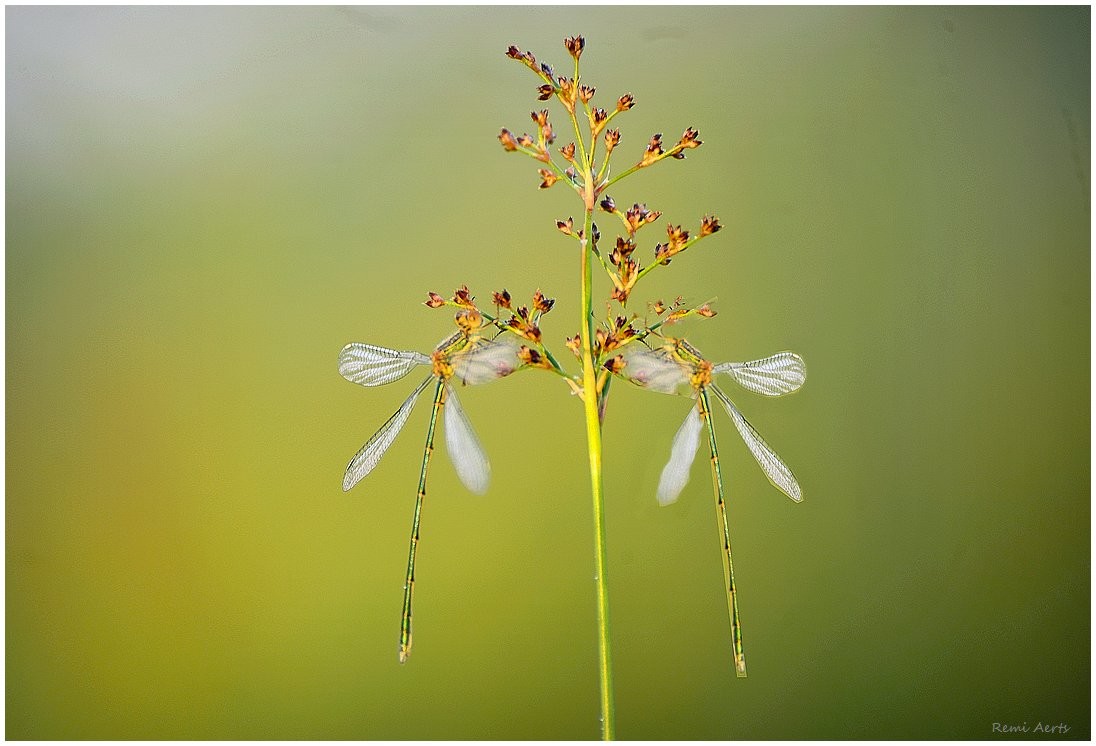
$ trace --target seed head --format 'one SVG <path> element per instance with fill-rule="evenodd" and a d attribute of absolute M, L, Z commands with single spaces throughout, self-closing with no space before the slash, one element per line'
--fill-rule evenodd
<path fill-rule="evenodd" d="M 662 143 L 661 139 L 662 137 L 661 133 L 656 133 L 650 140 L 641 161 L 641 166 L 646 166 L 656 161 L 663 153 Z"/>
<path fill-rule="evenodd" d="M 541 139 L 544 143 L 551 144 L 556 139 L 551 125 L 549 121 L 549 113 L 546 108 L 545 110 L 531 112 L 531 118 L 537 124 Z"/>
<path fill-rule="evenodd" d="M 684 150 L 698 147 L 703 143 L 698 139 L 698 132 L 690 127 L 685 132 L 682 137 L 670 152 L 671 157 L 680 160 L 686 157 Z"/>
<path fill-rule="evenodd" d="M 428 300 L 423 303 L 430 308 L 437 308 L 442 306 L 446 303 L 443 297 L 432 291 L 428 293 Z"/>
<path fill-rule="evenodd" d="M 612 197 L 607 195 L 599 204 L 600 208 L 605 212 L 612 213 L 616 211 L 616 207 L 615 202 Z"/>
<path fill-rule="evenodd" d="M 536 64 L 535 56 L 529 51 L 522 52 L 517 46 L 510 45 L 505 54 L 510 58 L 520 61 L 535 72 L 540 72 Z"/>
<path fill-rule="evenodd" d="M 616 107 L 619 112 L 626 111 L 634 107 L 635 103 L 633 96 L 629 93 L 626 93 L 618 99 Z"/>
<path fill-rule="evenodd" d="M 602 108 L 595 108 L 590 115 L 592 133 L 596 137 L 605 126 L 608 120 L 608 113 Z"/>
<path fill-rule="evenodd" d="M 606 151 L 606 156 L 608 156 L 619 143 L 621 137 L 619 129 L 610 129 L 605 132 L 605 136 L 604 136 Z"/>
<path fill-rule="evenodd" d="M 692 149 L 699 147 L 703 143 L 698 138 L 698 131 L 690 127 L 686 129 L 678 143 L 679 146 L 683 148 Z"/>
<path fill-rule="evenodd" d="M 566 235 L 574 235 L 574 222 L 572 217 L 570 217 L 565 221 L 557 221 L 556 223 L 557 229 Z"/>
<path fill-rule="evenodd" d="M 629 232 L 634 235 L 637 230 L 644 225 L 655 222 L 661 215 L 661 211 L 650 211 L 645 204 L 636 203 L 629 209 L 625 212 L 625 218 L 628 225 Z"/>
<path fill-rule="evenodd" d="M 603 365 L 604 368 L 614 374 L 621 374 L 626 366 L 626 362 L 622 355 L 619 355 L 606 361 Z"/>
<path fill-rule="evenodd" d="M 524 365 L 536 367 L 543 367 L 546 362 L 537 350 L 529 348 L 528 346 L 522 345 L 518 351 L 518 356 Z"/>
<path fill-rule="evenodd" d="M 579 97 L 585 105 L 592 99 L 596 89 L 594 87 L 582 84 L 579 89 Z"/>
<path fill-rule="evenodd" d="M 538 96 L 537 95 L 538 100 L 543 101 L 548 100 L 555 92 L 555 87 L 550 84 L 542 84 L 537 88 Z"/>
<path fill-rule="evenodd" d="M 474 300 L 474 296 L 471 296 L 467 285 L 463 285 L 455 291 L 452 301 L 456 304 L 465 308 L 475 309 Z"/>
<path fill-rule="evenodd" d="M 576 36 L 565 39 L 564 43 L 567 50 L 575 60 L 579 59 L 586 43 L 582 36 Z"/>
<path fill-rule="evenodd" d="M 581 340 L 579 335 L 574 336 L 565 339 L 565 344 L 573 353 L 577 358 L 581 359 Z"/>
<path fill-rule="evenodd" d="M 684 249 L 684 244 L 689 240 L 689 232 L 680 226 L 667 225 L 667 233 L 669 241 L 669 246 L 672 252 L 676 253 Z"/>
<path fill-rule="evenodd" d="M 507 325 L 518 333 L 522 337 L 535 343 L 539 343 L 541 338 L 541 333 L 538 327 L 529 320 L 528 309 L 524 307 L 520 307 L 516 312 L 515 315 L 508 320 Z"/>
<path fill-rule="evenodd" d="M 558 80 L 559 98 L 569 113 L 574 114 L 578 91 L 573 79 L 560 77 Z"/>
<path fill-rule="evenodd" d="M 700 316 L 706 318 L 710 318 L 715 316 L 717 312 L 712 310 L 709 303 L 705 303 L 705 304 L 698 308 L 696 312 Z"/>
<path fill-rule="evenodd" d="M 594 347 L 595 345 L 598 354 L 605 351 L 609 336 L 608 332 L 601 328 L 595 329 Z"/>
<path fill-rule="evenodd" d="M 494 304 L 498 307 L 507 309 L 511 309 L 511 297 L 507 290 L 504 288 L 502 292 L 493 292 L 493 298 Z"/>
<path fill-rule="evenodd" d="M 534 310 L 541 314 L 545 314 L 551 311 L 556 300 L 552 299 L 546 298 L 539 289 L 534 294 L 532 301 Z"/>
<path fill-rule="evenodd" d="M 706 216 L 702 218 L 701 227 L 699 233 L 701 237 L 707 236 L 719 231 L 723 227 L 720 223 L 717 217 L 713 215 L 714 216 Z"/>
<path fill-rule="evenodd" d="M 629 258 L 636 248 L 636 245 L 632 239 L 625 239 L 622 237 L 617 237 L 615 247 L 610 254 L 610 260 L 614 266 L 620 266 L 622 262 Z"/>
<path fill-rule="evenodd" d="M 498 137 L 500 142 L 506 151 L 515 151 L 518 147 L 517 141 L 511 132 L 507 129 L 503 128 Z"/>
<path fill-rule="evenodd" d="M 566 161 L 573 163 L 576 146 L 574 142 L 572 142 L 560 148 L 560 152 Z"/>
<path fill-rule="evenodd" d="M 661 299 L 654 302 L 652 306 L 652 310 L 657 314 L 655 315 L 661 316 L 667 309 L 667 307 Z"/>
<path fill-rule="evenodd" d="M 545 189 L 550 187 L 560 178 L 552 171 L 543 168 L 538 170 L 538 172 L 542 178 L 542 182 L 539 186 L 540 189 Z"/>

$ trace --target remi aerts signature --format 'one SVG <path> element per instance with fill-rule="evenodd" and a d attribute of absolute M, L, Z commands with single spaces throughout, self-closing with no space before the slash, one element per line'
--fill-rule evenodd
<path fill-rule="evenodd" d="M 1026 722 L 1019 724 L 1015 724 L 996 722 L 992 723 L 992 732 L 1004 734 L 1030 734 L 1063 735 L 1067 734 L 1070 730 L 1070 726 L 1064 723 L 1055 724 L 1039 722 L 1032 724 Z"/>

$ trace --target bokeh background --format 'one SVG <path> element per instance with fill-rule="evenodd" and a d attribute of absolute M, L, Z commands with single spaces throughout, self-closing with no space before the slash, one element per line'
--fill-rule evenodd
<path fill-rule="evenodd" d="M 338 377 L 334 358 L 349 340 L 427 351 L 452 324 L 420 301 L 466 281 L 481 298 L 504 286 L 521 299 L 539 287 L 559 300 L 543 327 L 555 346 L 577 330 L 577 257 L 553 222 L 581 209 L 563 187 L 539 193 L 533 162 L 498 148 L 498 128 L 530 129 L 536 78 L 502 54 L 512 42 L 565 69 L 564 36 L 585 33 L 584 75 L 605 102 L 631 90 L 639 105 L 622 118 L 621 164 L 637 156 L 651 133 L 699 128 L 704 148 L 621 183 L 617 203 L 645 202 L 686 226 L 714 211 L 727 228 L 641 285 L 640 298 L 716 299 L 717 317 L 683 330 L 715 360 L 745 360 L 792 348 L 806 357 L 810 375 L 802 393 L 776 401 L 737 392 L 740 407 L 798 474 L 806 500 L 797 506 L 770 487 L 722 413 L 716 419 L 728 472 L 749 679 L 733 676 L 712 495 L 703 457 L 679 503 L 659 509 L 653 493 L 687 400 L 615 386 L 605 427 L 609 575 L 619 737 L 636 739 L 994 738 L 993 724 L 1068 724 L 1070 738 L 1090 735 L 1090 187 L 1089 8 L 41 8 L 7 8 L 6 724 L 8 738 L 496 738 L 587 739 L 598 735 L 592 532 L 580 407 L 552 377 L 525 374 L 465 393 L 463 402 L 493 460 L 493 486 L 483 498 L 465 492 L 439 446 L 423 521 L 413 659 L 400 667 L 395 656 L 406 548 L 428 406 L 422 404 L 378 470 L 348 495 L 339 489 L 344 465 L 415 383 L 363 390 Z"/>

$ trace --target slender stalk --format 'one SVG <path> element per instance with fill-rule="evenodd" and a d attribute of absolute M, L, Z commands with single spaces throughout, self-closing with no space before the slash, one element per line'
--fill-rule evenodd
<path fill-rule="evenodd" d="M 582 351 L 584 406 L 587 436 L 593 508 L 595 548 L 595 581 L 597 600 L 600 700 L 602 740 L 613 740 L 615 735 L 613 686 L 612 682 L 609 614 L 606 569 L 606 539 L 602 482 L 602 448 L 596 376 L 592 344 L 592 275 L 591 270 L 593 198 L 592 174 L 588 165 L 585 170 L 587 190 L 583 234 L 583 247 L 581 263 L 582 287 L 582 323 L 580 327 Z"/>

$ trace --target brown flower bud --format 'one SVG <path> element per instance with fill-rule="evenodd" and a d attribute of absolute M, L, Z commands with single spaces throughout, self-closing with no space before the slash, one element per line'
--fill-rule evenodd
<path fill-rule="evenodd" d="M 502 308 L 509 309 L 511 308 L 511 296 L 505 288 L 501 293 L 497 292 L 493 292 L 493 300 L 495 305 Z"/>
<path fill-rule="evenodd" d="M 652 306 L 652 310 L 656 313 L 656 315 L 660 316 L 667 310 L 667 306 L 663 302 L 661 299 L 656 301 Z"/>
<path fill-rule="evenodd" d="M 710 308 L 710 304 L 707 303 L 697 309 L 697 314 L 702 317 L 706 318 L 710 318 L 716 316 L 716 312 Z"/>
<path fill-rule="evenodd" d="M 432 291 L 428 293 L 428 300 L 423 303 L 430 308 L 437 308 L 442 306 L 446 303 L 443 297 Z"/>
<path fill-rule="evenodd" d="M 570 217 L 565 221 L 557 221 L 556 223 L 557 229 L 566 235 L 573 235 L 574 222 L 572 217 Z"/>
<path fill-rule="evenodd" d="M 574 142 L 572 142 L 560 148 L 560 152 L 564 159 L 573 163 L 576 146 Z"/>
<path fill-rule="evenodd" d="M 584 104 L 588 104 L 592 98 L 596 90 L 594 87 L 582 84 L 579 89 L 579 97 L 583 102 Z"/>
<path fill-rule="evenodd" d="M 537 98 L 541 101 L 548 100 L 555 92 L 555 87 L 550 84 L 542 84 L 537 88 L 538 94 Z"/>
<path fill-rule="evenodd" d="M 713 215 L 703 217 L 699 234 L 701 236 L 707 236 L 719 231 L 722 227 L 717 217 Z"/>
<path fill-rule="evenodd" d="M 539 186 L 540 189 L 545 189 L 551 187 L 558 180 L 558 176 L 553 172 L 547 169 L 538 169 L 538 172 L 542 178 L 542 182 Z"/>
<path fill-rule="evenodd" d="M 635 104 L 632 94 L 628 93 L 618 99 L 616 107 L 618 111 L 622 112 L 631 109 Z"/>
<path fill-rule="evenodd" d="M 565 344 L 573 353 L 577 357 L 581 359 L 581 340 L 579 334 L 565 339 Z"/>

